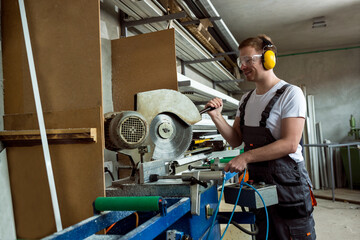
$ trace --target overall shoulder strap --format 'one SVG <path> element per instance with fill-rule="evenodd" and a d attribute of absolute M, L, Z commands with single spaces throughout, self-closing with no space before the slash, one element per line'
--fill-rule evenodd
<path fill-rule="evenodd" d="M 248 101 L 251 95 L 255 89 L 254 89 L 250 91 L 244 99 L 242 104 L 241 104 L 239 108 L 240 112 L 240 126 L 243 126 L 244 124 L 245 108 Z"/>
<path fill-rule="evenodd" d="M 279 98 L 290 84 L 286 84 L 281 87 L 281 88 L 277 90 L 274 96 L 269 102 L 267 106 L 266 106 L 264 111 L 262 112 L 261 117 L 260 124 L 259 122 L 260 127 L 266 127 L 266 122 L 274 105 L 277 101 Z"/>

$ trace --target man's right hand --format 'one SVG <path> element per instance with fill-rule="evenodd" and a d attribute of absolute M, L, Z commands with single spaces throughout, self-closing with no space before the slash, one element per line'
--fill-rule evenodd
<path fill-rule="evenodd" d="M 214 107 L 215 109 L 207 112 L 212 118 L 215 117 L 221 116 L 221 114 L 223 107 L 223 102 L 221 98 L 215 98 L 211 100 L 205 105 L 205 109 L 206 108 L 210 106 L 210 107 Z"/>

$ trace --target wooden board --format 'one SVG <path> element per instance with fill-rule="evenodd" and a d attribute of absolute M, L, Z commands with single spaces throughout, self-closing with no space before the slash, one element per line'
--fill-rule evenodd
<path fill-rule="evenodd" d="M 46 128 L 51 129 L 78 128 L 97 128 L 97 143 L 49 145 L 63 226 L 67 227 L 93 215 L 91 202 L 98 196 L 104 196 L 103 153 L 104 148 L 101 69 L 100 18 L 100 0 L 90 1 L 85 0 L 71 1 L 40 0 L 34 1 L 26 0 L 25 4 L 40 93 L 44 114 Z M 44 237 L 56 231 L 55 224 L 43 154 L 41 145 L 30 147 L 8 147 L 7 154 L 17 237 L 31 239 Z M 5 130 L 21 130 L 38 129 L 35 107 L 19 11 L 18 1 L 10 0 L 2 0 L 2 37 L 5 117 L 4 122 Z"/>
<path fill-rule="evenodd" d="M 125 38 L 114 40 L 111 41 L 112 53 L 112 90 L 114 107 L 114 111 L 129 110 L 134 110 L 134 95 L 139 92 L 161 89 L 168 89 L 177 90 L 177 80 L 174 29 L 162 31 Z"/>
<path fill-rule="evenodd" d="M 52 144 L 67 143 L 69 144 L 74 143 L 87 143 L 96 142 L 97 139 L 96 128 L 71 128 L 67 129 L 46 129 L 46 132 L 48 143 Z M 7 147 L 12 146 L 26 146 L 37 145 L 42 144 L 40 130 L 13 130 L 11 131 L 0 131 L 0 139 Z"/>

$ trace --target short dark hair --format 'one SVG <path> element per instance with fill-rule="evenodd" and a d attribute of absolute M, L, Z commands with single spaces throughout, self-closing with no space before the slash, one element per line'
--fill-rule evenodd
<path fill-rule="evenodd" d="M 249 47 L 247 46 L 253 47 L 256 51 L 261 52 L 262 52 L 264 47 L 270 43 L 275 46 L 273 47 L 267 48 L 270 49 L 276 53 L 276 47 L 272 41 L 271 38 L 264 34 L 257 35 L 259 36 L 248 38 L 246 39 L 241 42 L 238 48 L 240 50 L 245 47 Z"/>

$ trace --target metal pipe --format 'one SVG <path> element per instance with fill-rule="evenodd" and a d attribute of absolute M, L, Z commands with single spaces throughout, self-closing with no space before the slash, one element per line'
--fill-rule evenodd
<path fill-rule="evenodd" d="M 348 47 L 340 48 L 330 49 L 322 50 L 312 51 L 296 53 L 280 55 L 276 56 L 278 57 L 283 57 L 299 55 L 308 54 L 318 53 L 331 51 L 335 51 L 346 50 L 360 48 L 360 46 L 354 46 L 352 47 Z"/>
<path fill-rule="evenodd" d="M 349 164 L 348 162 L 349 166 L 349 173 L 350 183 L 350 187 L 351 191 L 353 189 L 352 176 L 351 161 L 350 146 L 347 146 L 347 150 L 348 158 Z"/>
<path fill-rule="evenodd" d="M 332 149 L 333 148 L 329 147 L 330 155 L 330 163 L 331 167 L 332 187 L 332 200 L 334 203 L 335 199 L 335 182 L 334 173 L 333 158 L 333 154 Z"/>

